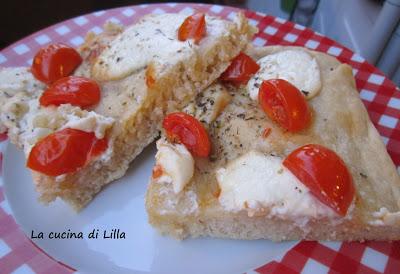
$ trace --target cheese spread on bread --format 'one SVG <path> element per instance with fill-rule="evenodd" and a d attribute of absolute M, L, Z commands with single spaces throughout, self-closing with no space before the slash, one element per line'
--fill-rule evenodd
<path fill-rule="evenodd" d="M 192 39 L 185 41 L 178 40 L 177 31 L 188 15 L 180 14 L 161 14 L 146 16 L 141 20 L 124 31 L 114 40 L 110 44 L 110 46 L 101 53 L 93 67 L 92 72 L 93 76 L 99 80 L 111 80 L 120 79 L 147 67 L 150 63 L 154 64 L 156 72 L 162 71 L 166 68 L 174 65 L 188 58 L 193 55 L 201 45 L 211 42 L 213 38 L 223 36 L 228 33 L 229 22 L 213 17 L 206 16 L 206 36 L 201 40 L 199 45 L 195 44 Z"/>
<path fill-rule="evenodd" d="M 246 210 L 249 216 L 258 215 L 264 215 L 277 216 L 283 218 L 311 217 L 314 218 L 324 216 L 335 217 L 336 213 L 330 208 L 318 200 L 310 193 L 309 189 L 305 186 L 288 170 L 282 164 L 282 159 L 276 156 L 266 155 L 255 151 L 251 151 L 246 154 L 232 161 L 224 168 L 217 169 L 217 180 L 221 190 L 219 198 L 219 201 L 224 208 L 229 211 L 235 211 Z"/>
<path fill-rule="evenodd" d="M 317 95 L 321 88 L 321 81 L 320 70 L 316 59 L 306 52 L 302 50 L 286 50 L 265 56 L 257 61 L 260 67 L 259 71 L 248 81 L 247 87 L 250 97 L 254 100 L 258 100 L 258 92 L 262 81 L 272 79 L 283 79 L 289 82 L 299 89 L 304 94 L 307 99 L 311 99 Z"/>
<path fill-rule="evenodd" d="M 170 143 L 164 139 L 160 139 L 157 143 L 157 147 L 158 151 L 155 157 L 156 159 L 156 165 L 160 166 L 162 170 L 162 175 L 156 179 L 160 183 L 172 183 L 173 185 L 174 192 L 177 193 L 181 192 L 193 176 L 194 172 L 194 160 L 191 154 L 184 145 L 180 144 L 174 144 Z"/>

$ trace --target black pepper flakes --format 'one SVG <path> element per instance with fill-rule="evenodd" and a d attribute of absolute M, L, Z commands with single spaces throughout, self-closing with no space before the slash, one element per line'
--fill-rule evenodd
<path fill-rule="evenodd" d="M 300 91 L 306 96 L 308 96 L 308 95 L 310 92 L 303 90 Z"/>
<path fill-rule="evenodd" d="M 197 101 L 197 106 L 201 108 L 206 106 L 206 102 L 200 102 L 202 101 L 198 102 Z"/>
<path fill-rule="evenodd" d="M 362 178 L 366 179 L 369 177 L 367 175 L 361 172 L 359 173 Z"/>
<path fill-rule="evenodd" d="M 161 34 L 162 36 L 166 36 L 164 32 L 160 29 L 156 28 L 158 29 L 155 29 L 157 35 L 158 33 Z"/>

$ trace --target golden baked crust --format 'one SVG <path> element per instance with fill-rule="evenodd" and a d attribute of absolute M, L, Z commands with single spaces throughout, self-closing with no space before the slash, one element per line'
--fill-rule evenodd
<path fill-rule="evenodd" d="M 214 147 L 210 160 L 196 159 L 196 167 L 194 176 L 183 192 L 176 194 L 170 190 L 172 185 L 151 180 L 146 197 L 146 205 L 150 223 L 162 233 L 171 235 L 177 238 L 208 236 L 242 239 L 270 239 L 275 241 L 301 239 L 320 240 L 400 240 L 400 178 L 377 131 L 371 122 L 356 89 L 352 71 L 350 67 L 325 54 L 298 48 L 306 51 L 316 58 L 321 71 L 322 88 L 319 94 L 308 102 L 314 111 L 312 125 L 305 131 L 294 134 L 283 131 L 264 114 L 257 104 L 249 98 L 245 88 L 229 88 L 233 99 L 216 121 L 209 126 L 209 133 Z M 336 151 L 346 163 L 352 175 L 356 190 L 354 206 L 346 217 L 338 220 L 326 218 L 311 219 L 305 224 L 300 225 L 289 219 L 284 219 L 273 216 L 257 216 L 249 217 L 246 211 L 228 212 L 223 209 L 218 200 L 219 191 L 215 173 L 218 168 L 223 167 L 230 161 L 249 151 L 253 150 L 284 157 L 296 148 L 309 143 L 321 144 Z M 248 53 L 257 59 L 266 55 L 294 47 L 273 46 L 261 48 L 249 48 Z M 272 128 L 271 134 L 266 138 L 261 137 L 265 128 Z"/>
<path fill-rule="evenodd" d="M 33 177 L 42 202 L 49 203 L 59 197 L 68 203 L 76 210 L 80 210 L 107 184 L 124 175 L 131 161 L 150 143 L 159 135 L 160 124 L 165 113 L 182 108 L 192 97 L 214 81 L 223 72 L 230 62 L 240 51 L 244 49 L 255 32 L 255 28 L 250 26 L 244 16 L 240 15 L 236 22 L 224 21 L 227 26 L 227 32 L 214 39 L 204 47 L 200 45 L 190 56 L 187 60 L 170 66 L 164 66 L 161 74 L 154 73 L 155 82 L 149 87 L 146 83 L 146 73 L 150 72 L 151 63 L 146 67 L 131 72 L 118 79 L 107 79 L 103 76 L 96 78 L 99 74 L 94 66 L 104 51 L 108 49 L 113 41 L 122 35 L 123 29 L 113 24 L 105 25 L 105 31 L 99 35 L 89 34 L 80 49 L 84 61 L 74 74 L 94 78 L 101 84 L 102 96 L 100 103 L 93 109 L 96 113 L 116 119 L 113 127 L 108 131 L 107 136 L 113 143 L 113 152 L 110 159 L 104 162 L 95 161 L 76 172 L 57 177 L 51 177 L 33 171 Z"/>

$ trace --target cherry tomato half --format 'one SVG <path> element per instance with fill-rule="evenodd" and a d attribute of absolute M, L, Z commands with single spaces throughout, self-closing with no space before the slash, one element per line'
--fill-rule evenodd
<path fill-rule="evenodd" d="M 53 83 L 48 89 L 44 91 L 39 100 L 39 101 L 42 106 L 46 106 L 53 105 L 58 106 L 62 104 L 69 104 L 83 108 L 95 105 L 100 101 L 100 88 L 96 82 L 90 79 L 82 77 L 74 76 L 69 76 L 60 79 Z"/>
<path fill-rule="evenodd" d="M 32 149 L 28 157 L 27 166 L 31 169 L 50 176 L 56 176 L 76 171 L 87 164 L 89 160 L 99 155 L 107 149 L 108 145 L 108 140 L 105 138 L 98 140 L 93 132 L 89 133 L 81 130 L 67 128 L 60 131 L 55 132 L 47 136 L 38 142 Z"/>
<path fill-rule="evenodd" d="M 260 87 L 258 95 L 259 103 L 264 111 L 270 118 L 278 123 L 282 127 L 291 132 L 297 132 L 306 128 L 309 124 L 311 120 L 311 112 L 304 97 L 298 89 L 287 81 L 282 79 L 270 79 L 272 80 L 263 81 Z"/>
<path fill-rule="evenodd" d="M 289 169 L 302 183 L 310 189 L 311 193 L 323 203 L 330 207 L 342 216 L 346 215 L 348 209 L 354 197 L 355 191 L 351 175 L 342 159 L 333 151 L 320 145 L 311 144 L 300 147 L 286 157 L 282 164 Z"/>
<path fill-rule="evenodd" d="M 165 129 L 168 139 L 184 144 L 189 151 L 194 155 L 200 157 L 208 157 L 211 149 L 211 143 L 207 132 L 203 125 L 197 119 L 190 115 L 182 112 L 175 112 L 177 113 L 172 113 L 166 116 L 163 121 L 163 128 Z"/>
<path fill-rule="evenodd" d="M 242 51 L 238 56 L 234 58 L 228 68 L 224 71 L 220 77 L 220 80 L 230 82 L 235 85 L 238 86 L 242 84 L 246 84 L 252 75 L 256 73 L 260 68 L 258 64 L 250 57 L 244 53 Z"/>
<path fill-rule="evenodd" d="M 198 44 L 202 38 L 206 35 L 206 27 L 205 14 L 203 13 L 196 13 L 186 18 L 182 24 L 179 28 L 178 33 L 178 39 L 181 41 L 185 41 L 188 39 L 194 39 L 195 44 Z"/>
<path fill-rule="evenodd" d="M 82 58 L 78 52 L 73 48 L 63 44 L 52 44 L 40 49 L 35 55 L 31 69 L 32 73 L 36 79 L 45 83 L 49 84 L 63 77 L 68 76 L 82 63 Z"/>

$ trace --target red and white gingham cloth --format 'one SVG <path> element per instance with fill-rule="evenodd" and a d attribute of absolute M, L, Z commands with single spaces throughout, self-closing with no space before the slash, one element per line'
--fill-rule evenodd
<path fill-rule="evenodd" d="M 253 41 L 255 45 L 298 45 L 330 54 L 336 57 L 342 62 L 350 64 L 355 75 L 357 87 L 361 97 L 368 110 L 371 119 L 381 135 L 389 153 L 400 171 L 400 90 L 376 68 L 369 64 L 360 56 L 334 41 L 311 30 L 276 17 L 250 11 L 244 11 L 252 24 L 257 26 L 260 30 Z M 299 243 L 283 256 L 247 273 L 324 273 L 328 272 L 361 273 L 400 273 L 400 242 L 332 243 L 308 242 L 304 241 Z M 43 45 L 53 42 L 63 42 L 76 47 L 83 42 L 85 34 L 89 31 L 100 33 L 103 25 L 107 20 L 127 25 L 131 24 L 143 15 L 150 13 L 183 12 L 190 14 L 198 10 L 230 19 L 238 9 L 216 5 L 188 4 L 158 4 L 126 7 L 97 12 L 79 17 L 54 25 L 27 37 L 0 51 L 0 66 L 26 66 L 31 64 L 34 53 Z M 74 269 L 54 260 L 29 240 L 15 222 L 0 185 L 0 273 L 9 273 L 15 271 L 19 273 L 72 273 Z M 0 141 L 5 141 L 6 137 L 0 135 Z M 3 158 L 0 153 L 0 166 Z M 4 142 L 0 146 L 6 146 Z"/>

